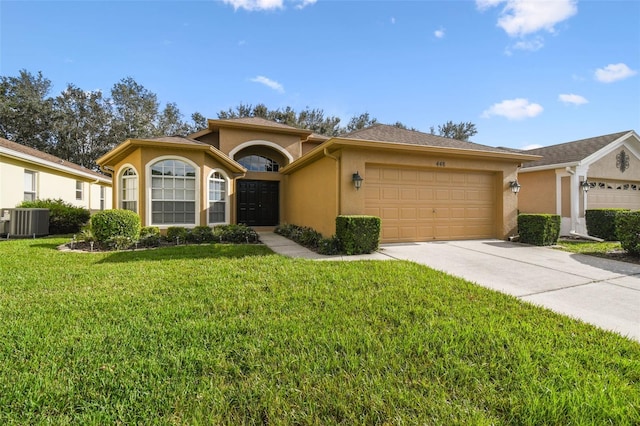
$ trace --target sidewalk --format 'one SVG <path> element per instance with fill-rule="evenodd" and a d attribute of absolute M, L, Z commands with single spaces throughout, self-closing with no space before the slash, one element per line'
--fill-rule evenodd
<path fill-rule="evenodd" d="M 318 260 L 348 261 L 361 260 L 395 260 L 379 252 L 368 254 L 347 256 L 339 255 L 323 255 L 306 248 L 291 240 L 275 233 L 271 232 L 258 232 L 261 242 L 275 252 L 288 257 Z"/>

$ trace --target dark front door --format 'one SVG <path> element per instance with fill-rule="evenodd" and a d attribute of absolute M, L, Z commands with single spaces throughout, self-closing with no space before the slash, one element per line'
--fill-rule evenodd
<path fill-rule="evenodd" d="M 275 181 L 245 180 L 237 180 L 237 222 L 243 224 L 250 226 L 274 226 L 278 224 L 279 220 L 279 182 Z"/>

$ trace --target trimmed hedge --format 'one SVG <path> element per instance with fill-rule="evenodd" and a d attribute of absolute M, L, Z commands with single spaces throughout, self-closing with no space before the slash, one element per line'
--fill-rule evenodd
<path fill-rule="evenodd" d="M 518 226 L 520 241 L 524 243 L 540 246 L 546 246 L 555 244 L 559 236 L 561 219 L 559 215 L 545 214 L 520 214 L 518 217 Z"/>
<path fill-rule="evenodd" d="M 587 209 L 585 213 L 585 218 L 588 234 L 595 237 L 601 238 L 608 241 L 619 241 L 616 232 L 616 217 L 621 212 L 630 211 L 627 209 L 611 208 L 609 209 Z"/>
<path fill-rule="evenodd" d="M 627 251 L 630 255 L 636 256 L 640 256 L 640 211 L 624 211 L 622 212 L 618 212 L 615 217 L 616 227 L 616 233 L 623 249 Z"/>
<path fill-rule="evenodd" d="M 116 241 L 116 246 L 122 246 L 127 240 L 132 244 L 139 239 L 141 227 L 140 217 L 135 212 L 128 210 L 117 210 L 106 210 L 95 213 L 90 220 L 91 231 L 95 239 L 101 243 L 107 243 L 111 241 Z"/>
<path fill-rule="evenodd" d="M 83 226 L 87 224 L 90 218 L 90 212 L 86 209 L 74 206 L 60 199 L 43 199 L 45 200 L 24 201 L 17 206 L 20 208 L 45 208 L 49 209 L 49 233 L 55 235 L 76 233 L 80 232 Z"/>
<path fill-rule="evenodd" d="M 341 215 L 336 218 L 336 236 L 339 242 L 341 252 L 349 255 L 370 253 L 378 249 L 380 240 L 381 220 L 379 217 L 362 215 Z"/>

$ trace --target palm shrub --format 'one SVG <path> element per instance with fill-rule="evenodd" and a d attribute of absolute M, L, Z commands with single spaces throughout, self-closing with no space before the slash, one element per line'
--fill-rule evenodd
<path fill-rule="evenodd" d="M 20 208 L 44 208 L 49 209 L 49 233 L 55 235 L 77 233 L 81 230 L 83 226 L 87 224 L 90 218 L 90 212 L 86 209 L 81 207 L 77 207 L 60 199 L 45 199 L 41 200 L 24 201 L 17 206 Z"/>
<path fill-rule="evenodd" d="M 90 221 L 92 234 L 99 243 L 111 245 L 118 249 L 126 248 L 127 246 L 132 244 L 139 239 L 141 227 L 140 217 L 136 213 L 129 210 L 105 210 L 96 213 L 92 216 Z"/>

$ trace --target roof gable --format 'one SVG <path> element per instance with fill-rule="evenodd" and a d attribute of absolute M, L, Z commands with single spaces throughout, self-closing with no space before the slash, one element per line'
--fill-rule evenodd
<path fill-rule="evenodd" d="M 524 164 L 523 168 L 527 168 L 569 164 L 576 163 L 591 159 L 600 151 L 629 134 L 636 134 L 633 130 L 626 131 L 593 137 L 535 149 L 524 151 L 526 153 L 543 156 L 542 159 Z"/>
<path fill-rule="evenodd" d="M 200 150 L 217 159 L 227 166 L 233 173 L 242 173 L 246 171 L 244 167 L 213 146 L 209 144 L 185 137 L 179 136 L 167 136 L 144 139 L 128 139 L 119 145 L 108 153 L 95 161 L 104 169 L 117 162 L 122 158 L 126 157 L 132 150 L 138 147 L 165 147 L 179 150 L 181 149 Z"/>

